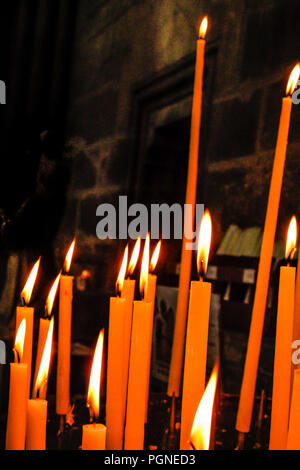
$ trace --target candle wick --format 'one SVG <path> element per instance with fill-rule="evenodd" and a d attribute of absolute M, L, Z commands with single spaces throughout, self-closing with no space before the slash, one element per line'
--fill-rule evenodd
<path fill-rule="evenodd" d="M 23 296 L 21 296 L 21 306 L 24 307 L 26 306 L 26 304 L 25 300 Z"/>
<path fill-rule="evenodd" d="M 189 439 L 188 443 L 192 448 L 192 450 L 196 451 L 196 449 L 191 439 L 190 441 Z"/>
<path fill-rule="evenodd" d="M 13 348 L 14 359 L 14 363 L 20 363 L 20 356 L 18 350 L 15 348 Z"/>
<path fill-rule="evenodd" d="M 203 259 L 201 259 L 200 264 L 200 269 L 199 278 L 201 282 L 203 281 L 204 277 L 204 264 Z"/>

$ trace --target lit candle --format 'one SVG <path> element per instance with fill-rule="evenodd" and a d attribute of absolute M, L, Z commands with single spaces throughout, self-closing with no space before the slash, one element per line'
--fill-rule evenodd
<path fill-rule="evenodd" d="M 194 417 L 201 398 L 204 392 L 205 386 L 209 318 L 211 295 L 211 283 L 207 282 L 203 282 L 203 276 L 206 271 L 207 267 L 211 238 L 212 228 L 210 214 L 206 211 L 201 222 L 198 240 L 197 266 L 200 280 L 191 282 L 191 287 L 188 316 L 185 357 L 182 402 L 181 423 L 180 450 L 189 450 L 188 440 Z"/>
<path fill-rule="evenodd" d="M 40 257 L 33 267 L 28 278 L 24 287 L 21 293 L 21 298 L 24 306 L 18 306 L 16 310 L 16 331 L 17 331 L 23 319 L 26 319 L 26 333 L 25 335 L 22 362 L 27 364 L 27 376 L 28 380 L 27 389 L 27 398 L 29 398 L 30 391 L 31 373 L 32 351 L 33 335 L 33 331 L 34 309 L 28 306 L 29 305 L 33 289 L 37 275 L 40 263 Z"/>
<path fill-rule="evenodd" d="M 39 397 L 28 400 L 27 417 L 26 444 L 26 450 L 46 450 L 46 434 L 47 412 L 47 405 L 46 394 L 52 345 L 54 320 L 53 316 L 49 322 L 48 334 L 46 338 L 45 345 L 40 363 L 36 381 L 34 385 L 34 397 Z"/>
<path fill-rule="evenodd" d="M 282 107 L 278 133 L 270 187 L 265 223 L 260 255 L 252 314 L 244 371 L 241 390 L 236 423 L 236 429 L 241 432 L 249 432 L 251 422 L 258 366 L 267 297 L 271 264 L 273 251 L 282 183 L 288 137 L 292 100 L 291 96 L 298 80 L 300 69 L 298 65 L 292 70 L 286 91 L 287 95 L 282 101 Z"/>
<path fill-rule="evenodd" d="M 140 237 L 138 237 L 131 255 L 127 271 L 127 277 L 128 278 L 124 279 L 123 286 L 121 292 L 121 297 L 125 299 L 126 303 L 125 310 L 124 329 L 123 340 L 124 349 L 123 358 L 123 391 L 122 393 L 124 398 L 123 401 L 123 423 L 125 423 L 125 419 L 127 398 L 128 376 L 129 366 L 130 344 L 131 339 L 132 317 L 133 305 L 135 289 L 135 280 L 130 278 L 134 271 L 139 257 L 141 241 Z"/>
<path fill-rule="evenodd" d="M 27 363 L 22 363 L 23 359 L 24 346 L 26 333 L 26 317 L 21 322 L 18 328 L 15 340 L 14 350 L 15 356 L 15 362 L 10 364 L 9 404 L 8 409 L 6 435 L 6 450 L 24 450 L 25 445 L 26 425 L 27 397 L 28 376 L 27 375 L 28 368 Z"/>
<path fill-rule="evenodd" d="M 94 355 L 91 372 L 88 392 L 87 401 L 87 405 L 89 408 L 91 419 L 91 423 L 83 426 L 82 433 L 82 450 L 106 450 L 106 426 L 95 421 L 99 418 L 100 404 L 100 391 L 101 375 L 103 351 L 104 331 L 102 328 L 99 335 Z"/>
<path fill-rule="evenodd" d="M 126 300 L 119 296 L 123 286 L 124 278 L 126 273 L 128 260 L 128 247 L 126 246 L 121 266 L 116 285 L 117 296 L 110 298 L 109 320 L 108 341 L 107 371 L 106 392 L 106 416 L 107 438 L 107 450 L 121 450 L 123 447 L 124 421 L 124 404 L 125 398 L 123 384 L 124 376 L 123 361 L 125 314 Z"/>
<path fill-rule="evenodd" d="M 216 392 L 218 376 L 218 366 L 216 365 L 213 370 L 210 378 L 204 393 L 202 397 L 196 412 L 191 430 L 189 444 L 190 445 L 189 449 L 198 450 L 208 450 L 212 447 L 211 442 L 211 430 L 213 410 Z"/>
<path fill-rule="evenodd" d="M 144 447 L 144 429 L 146 390 L 149 372 L 149 341 L 150 335 L 149 330 L 151 322 L 152 312 L 152 304 L 145 301 L 145 291 L 147 293 L 149 264 L 149 246 L 150 242 L 148 235 L 145 244 L 141 268 L 140 285 L 140 291 L 143 300 L 134 302 L 133 311 L 132 329 L 130 355 L 126 420 L 124 450 L 142 450 Z"/>
<path fill-rule="evenodd" d="M 153 274 L 157 264 L 159 256 L 161 245 L 161 240 L 157 244 L 150 261 L 149 270 L 147 291 L 145 297 L 146 302 L 150 302 L 152 305 L 152 309 L 149 329 L 145 330 L 149 332 L 150 337 L 148 341 L 149 348 L 147 368 L 149 368 L 149 373 L 147 377 L 146 393 L 145 406 L 145 424 L 148 419 L 148 412 L 149 390 L 150 375 L 151 363 L 152 341 L 153 329 L 153 325 L 155 305 L 156 289 L 157 279 L 157 275 Z"/>
<path fill-rule="evenodd" d="M 59 415 L 64 416 L 68 413 L 70 406 L 70 371 L 71 349 L 71 336 L 72 314 L 73 282 L 73 276 L 69 275 L 75 244 L 75 238 L 71 244 L 67 253 L 64 264 L 64 275 L 63 273 L 60 280 L 59 301 L 58 341 L 57 346 L 57 370 L 56 393 L 56 413 Z"/>
<path fill-rule="evenodd" d="M 39 324 L 39 332 L 37 350 L 36 362 L 35 366 L 34 385 L 37 379 L 37 375 L 39 371 L 42 358 L 44 353 L 46 341 L 49 333 L 49 329 L 51 324 L 51 316 L 54 302 L 57 290 L 61 275 L 61 273 L 59 273 L 56 278 L 50 289 L 48 296 L 46 300 L 45 309 L 46 318 L 41 318 Z M 46 394 L 47 386 L 40 391 L 40 398 L 45 398 Z M 34 386 L 33 391 L 33 398 L 36 398 L 36 392 L 37 390 Z"/>
<path fill-rule="evenodd" d="M 272 405 L 269 450 L 283 450 L 286 448 L 288 428 L 290 402 L 291 380 L 291 349 L 293 338 L 294 297 L 295 291 L 295 280 L 296 268 L 288 266 L 281 266 L 280 272 L 276 333 L 274 364 L 273 381 Z M 286 248 L 286 257 L 289 261 L 295 252 L 297 233 L 297 225 L 295 217 L 293 217 L 289 227 Z"/>
<path fill-rule="evenodd" d="M 197 47 L 192 110 L 190 138 L 189 157 L 185 203 L 192 207 L 190 214 L 185 214 L 185 218 L 190 217 L 185 222 L 185 226 L 189 228 L 190 234 L 184 233 L 182 244 L 179 285 L 175 325 L 168 385 L 168 396 L 179 396 L 183 359 L 188 301 L 191 269 L 192 250 L 186 248 L 186 244 L 191 243 L 192 233 L 194 222 L 197 181 L 199 141 L 201 118 L 202 94 L 203 71 L 204 67 L 205 39 L 207 24 L 206 16 L 202 21 L 199 30 L 199 37 L 197 41 Z"/>
<path fill-rule="evenodd" d="M 300 442 L 299 438 L 300 430 L 300 369 L 296 369 L 294 372 L 293 388 L 292 395 L 290 413 L 288 434 L 287 441 L 287 445 L 286 450 L 300 450 Z"/>

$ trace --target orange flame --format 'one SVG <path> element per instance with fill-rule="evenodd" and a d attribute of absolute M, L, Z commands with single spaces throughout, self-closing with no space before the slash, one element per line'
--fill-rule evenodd
<path fill-rule="evenodd" d="M 208 18 L 206 17 L 204 17 L 200 25 L 199 30 L 199 38 L 200 38 L 204 39 L 206 34 L 208 23 Z"/>
<path fill-rule="evenodd" d="M 64 269 L 66 273 L 68 273 L 70 269 L 72 259 L 75 245 L 75 238 L 74 238 L 70 246 L 65 259 L 64 264 Z"/>
<path fill-rule="evenodd" d="M 154 271 L 157 264 L 157 263 L 159 256 L 161 246 L 161 242 L 160 240 L 157 244 L 155 249 L 151 258 L 150 265 L 150 272 L 152 272 Z"/>
<path fill-rule="evenodd" d="M 218 373 L 218 367 L 219 366 L 215 365 L 208 383 L 204 393 L 199 404 L 194 420 L 190 437 L 190 441 L 195 450 L 209 450 L 211 430 L 212 415 L 214 402 L 217 383 Z"/>
<path fill-rule="evenodd" d="M 148 282 L 149 263 L 149 259 L 150 255 L 149 256 L 150 246 L 150 237 L 148 233 L 145 242 L 143 255 L 142 262 L 140 278 L 140 289 L 141 297 L 144 298 L 147 290 Z"/>
<path fill-rule="evenodd" d="M 206 210 L 203 216 L 201 221 L 198 239 L 197 263 L 198 274 L 201 276 L 206 272 L 207 268 L 209 254 L 211 241 L 212 228 L 212 224 L 210 214 L 208 210 Z"/>
<path fill-rule="evenodd" d="M 117 294 L 120 294 L 122 290 L 126 273 L 127 269 L 128 257 L 128 245 L 126 245 L 122 262 L 118 277 L 116 283 L 116 290 Z"/>
<path fill-rule="evenodd" d="M 99 334 L 95 350 L 91 371 L 87 399 L 87 405 L 90 409 L 91 420 L 92 418 L 96 419 L 99 415 L 100 405 L 100 385 L 101 377 L 102 361 L 103 353 L 104 333 L 104 329 L 102 329 Z"/>
<path fill-rule="evenodd" d="M 25 339 L 26 327 L 26 319 L 24 318 L 21 322 L 19 326 L 17 331 L 15 340 L 14 349 L 16 352 L 18 356 L 19 360 L 19 362 L 21 362 L 23 354 L 24 343 Z"/>
<path fill-rule="evenodd" d="M 296 87 L 300 74 L 300 67 L 298 63 L 293 69 L 289 77 L 289 78 L 286 89 L 286 94 L 288 95 L 292 95 Z"/>
<path fill-rule="evenodd" d="M 293 216 L 290 222 L 287 236 L 286 247 L 285 257 L 288 259 L 292 259 L 294 254 L 296 250 L 297 232 L 297 223 L 296 218 L 297 217 Z"/>
<path fill-rule="evenodd" d="M 39 258 L 34 265 L 29 275 L 25 285 L 21 293 L 21 298 L 24 299 L 25 304 L 28 305 L 30 301 L 33 289 L 37 275 L 40 263 L 40 258 Z"/>
<path fill-rule="evenodd" d="M 53 335 L 54 321 L 53 316 L 50 321 L 49 327 L 45 344 L 43 353 L 40 364 L 39 369 L 36 380 L 33 393 L 36 398 L 38 391 L 39 393 L 39 398 L 45 399 L 46 391 L 46 387 L 48 379 L 49 370 L 51 355 Z"/>
<path fill-rule="evenodd" d="M 139 236 L 138 239 L 137 239 L 132 253 L 128 267 L 128 274 L 129 276 L 133 274 L 135 268 L 137 263 L 140 251 L 141 242 L 141 238 Z"/>
<path fill-rule="evenodd" d="M 56 278 L 50 290 L 46 301 L 45 310 L 47 315 L 50 316 L 52 311 L 53 306 L 57 290 L 61 274 L 61 271 Z"/>

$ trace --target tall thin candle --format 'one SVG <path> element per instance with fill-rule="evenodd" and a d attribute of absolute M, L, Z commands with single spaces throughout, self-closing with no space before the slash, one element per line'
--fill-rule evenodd
<path fill-rule="evenodd" d="M 56 397 L 56 413 L 59 415 L 64 416 L 68 413 L 70 405 L 70 379 L 71 357 L 71 336 L 72 314 L 73 284 L 73 277 L 69 273 L 75 245 L 75 238 L 71 244 L 67 253 L 64 264 L 64 272 L 61 276 L 60 282 L 59 299 L 58 339 L 57 368 Z"/>
<path fill-rule="evenodd" d="M 130 347 L 132 324 L 133 303 L 134 299 L 135 285 L 135 279 L 129 278 L 133 275 L 139 256 L 141 243 L 141 239 L 139 236 L 135 244 L 128 266 L 127 273 L 127 277 L 128 278 L 124 279 L 123 286 L 121 292 L 121 297 L 125 299 L 126 304 L 125 309 L 123 340 L 124 351 L 123 356 L 123 423 L 125 423 L 126 406 L 127 400 L 128 379 L 129 367 Z"/>
<path fill-rule="evenodd" d="M 125 433 L 124 450 L 142 450 L 144 447 L 144 428 L 146 391 L 147 383 L 147 377 L 149 374 L 149 365 L 148 361 L 149 355 L 149 340 L 150 336 L 149 329 L 151 324 L 152 308 L 152 304 L 145 301 L 145 294 L 148 284 L 149 258 L 149 236 L 147 236 L 145 244 L 142 262 L 140 282 L 140 291 L 143 300 L 134 302 L 132 328 L 129 371 L 127 407 Z"/>
<path fill-rule="evenodd" d="M 201 23 L 199 31 L 199 37 L 197 41 L 197 47 L 195 71 L 193 99 L 191 123 L 189 157 L 185 204 L 191 205 L 192 209 L 189 215 L 189 220 L 185 220 L 185 224 L 191 232 L 188 237 L 186 232 L 183 237 L 182 246 L 178 296 L 171 361 L 170 366 L 168 386 L 168 396 L 179 396 L 183 360 L 187 312 L 189 291 L 191 270 L 192 250 L 186 248 L 186 244 L 191 242 L 194 220 L 198 167 L 198 158 L 202 100 L 202 88 L 204 64 L 205 42 L 205 38 L 207 26 L 207 18 L 205 17 Z"/>
<path fill-rule="evenodd" d="M 25 446 L 26 426 L 27 398 L 28 377 L 27 372 L 28 368 L 27 363 L 23 363 L 23 355 L 26 333 L 26 317 L 21 322 L 17 330 L 14 348 L 15 356 L 15 362 L 10 364 L 9 404 L 8 407 L 6 437 L 6 450 L 24 450 Z"/>
<path fill-rule="evenodd" d="M 29 275 L 25 285 L 21 293 L 21 298 L 24 306 L 18 306 L 16 310 L 16 331 L 17 331 L 23 319 L 26 319 L 26 332 L 24 340 L 23 357 L 22 362 L 27 364 L 27 377 L 28 381 L 27 388 L 27 398 L 29 398 L 30 391 L 31 373 L 32 354 L 33 332 L 34 313 L 34 309 L 29 306 L 30 301 L 36 278 L 38 273 L 40 262 L 40 257 L 34 265 Z"/>
<path fill-rule="evenodd" d="M 101 330 L 99 334 L 96 346 L 92 365 L 87 399 L 87 403 L 90 413 L 90 419 L 91 423 L 83 426 L 82 431 L 82 450 L 106 450 L 106 426 L 101 423 L 96 423 L 99 416 L 100 406 L 100 394 L 101 376 L 103 352 L 104 334 L 104 330 Z"/>
<path fill-rule="evenodd" d="M 206 272 L 210 247 L 212 230 L 210 214 L 207 210 L 202 218 L 198 240 L 198 247 L 197 264 L 200 281 L 191 281 L 191 290 L 189 306 L 186 344 L 182 402 L 181 424 L 180 447 L 181 450 L 188 450 L 189 446 L 188 442 L 193 421 L 197 408 L 205 389 L 206 366 L 209 319 L 211 295 L 211 283 L 203 281 L 203 276 Z"/>
<path fill-rule="evenodd" d="M 124 406 L 125 398 L 123 386 L 124 375 L 124 371 L 123 367 L 124 363 L 123 353 L 124 349 L 124 333 L 126 300 L 120 297 L 127 268 L 128 256 L 128 246 L 126 246 L 119 274 L 117 279 L 116 286 L 117 297 L 110 297 L 109 319 L 108 342 L 107 372 L 106 391 L 106 415 L 107 437 L 107 450 L 122 450 L 123 446 L 124 422 Z"/>
<path fill-rule="evenodd" d="M 39 398 L 35 398 L 28 400 L 27 417 L 26 444 L 26 450 L 46 450 L 46 436 L 47 410 L 48 404 L 46 398 L 46 394 L 52 345 L 54 320 L 52 316 L 50 323 L 44 349 L 40 363 L 36 381 L 34 385 L 34 396 Z"/>
<path fill-rule="evenodd" d="M 296 217 L 292 217 L 288 233 L 286 249 L 286 257 L 288 260 L 288 266 L 281 266 L 280 271 L 276 333 L 274 364 L 272 402 L 271 418 L 269 450 L 282 450 L 286 449 L 289 418 L 291 384 L 291 349 L 293 333 L 294 303 L 296 268 L 289 266 L 290 260 L 295 252 L 297 233 Z"/>
<path fill-rule="evenodd" d="M 236 429 L 241 432 L 249 432 L 251 422 L 259 358 L 263 328 L 271 265 L 278 213 L 287 146 L 292 102 L 291 96 L 298 80 L 300 71 L 299 64 L 293 70 L 290 76 L 286 91 L 287 95 L 282 101 L 282 107 L 278 133 L 269 194 L 264 230 L 261 248 L 252 315 L 246 357 L 236 423 Z"/>
<path fill-rule="evenodd" d="M 37 375 L 40 369 L 40 366 L 43 355 L 44 354 L 45 346 L 48 336 L 51 323 L 51 316 L 54 302 L 57 290 L 61 275 L 60 272 L 55 279 L 50 289 L 45 305 L 45 312 L 46 318 L 41 318 L 39 325 L 39 332 L 37 350 L 36 363 L 35 367 L 34 384 L 36 383 L 37 379 Z M 40 398 L 45 398 L 46 394 L 47 387 L 45 387 L 44 391 L 40 394 Z M 33 398 L 36 398 L 36 392 L 37 390 L 35 386 L 33 389 Z"/>

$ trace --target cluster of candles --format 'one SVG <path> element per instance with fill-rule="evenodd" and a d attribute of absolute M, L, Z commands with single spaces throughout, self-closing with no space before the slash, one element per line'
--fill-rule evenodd
<path fill-rule="evenodd" d="M 47 403 L 46 398 L 49 368 L 51 355 L 54 325 L 54 318 L 51 313 L 58 288 L 60 285 L 59 304 L 59 311 L 57 377 L 56 412 L 62 416 L 66 415 L 69 409 L 70 354 L 71 346 L 71 327 L 73 284 L 73 277 L 68 274 L 71 264 L 75 243 L 75 238 L 70 246 L 65 259 L 64 272 L 58 274 L 49 292 L 45 306 L 45 318 L 40 318 L 38 340 L 32 391 L 32 398 L 30 399 L 34 312 L 33 308 L 29 306 L 40 263 L 40 259 L 35 263 L 21 293 L 22 305 L 17 307 L 16 316 L 16 333 L 14 347 L 14 362 L 10 364 L 10 376 L 9 399 L 6 434 L 6 450 L 21 450 L 25 448 L 29 450 L 42 450 L 46 448 Z"/>
<path fill-rule="evenodd" d="M 267 209 L 260 255 L 248 343 L 236 423 L 236 428 L 239 432 L 240 449 L 244 444 L 244 435 L 249 432 L 251 423 L 260 352 L 274 244 L 288 139 L 292 106 L 292 95 L 297 85 L 300 74 L 300 67 L 298 63 L 291 72 L 286 89 L 286 95 L 283 99 L 269 193 Z M 298 274 L 296 282 L 297 287 L 295 297 L 297 305 L 294 310 L 295 269 L 289 266 L 281 269 L 280 280 L 276 337 L 276 349 L 274 367 L 273 400 L 270 442 L 270 449 L 300 448 L 299 440 L 295 438 L 292 444 L 288 433 L 295 436 L 300 428 L 300 408 L 295 405 L 300 401 L 299 392 L 299 372 L 295 370 L 291 380 L 291 351 L 293 336 L 293 325 L 300 330 L 300 323 L 293 311 L 300 313 L 300 262 L 298 262 Z M 183 411 L 185 406 L 185 394 L 187 394 L 187 403 L 191 403 L 192 386 L 185 392 L 186 370 L 192 367 L 189 351 L 195 351 L 189 338 L 192 333 L 190 325 L 193 317 L 191 306 L 193 298 L 193 283 L 190 291 L 190 279 L 192 252 L 186 247 L 189 237 L 185 236 L 182 246 L 179 287 L 173 343 L 168 386 L 168 396 L 180 396 L 180 391 L 184 353 L 185 355 L 182 406 Z M 199 141 L 202 100 L 202 83 L 204 63 L 205 36 L 208 23 L 206 16 L 201 22 L 197 47 L 191 126 L 186 196 L 186 203 L 195 206 L 197 182 Z M 197 304 L 198 328 L 198 339 L 204 327 L 200 322 L 206 322 L 203 307 L 210 297 L 209 287 L 202 286 L 201 299 Z M 203 378 L 198 369 L 205 359 L 199 352 L 193 381 L 198 380 L 196 389 L 203 393 Z M 181 424 L 181 449 L 186 448 L 188 430 L 190 429 L 190 419 L 186 425 L 182 413 Z M 194 210 L 189 215 L 188 226 L 194 227 Z M 191 410 L 191 417 L 196 412 L 196 397 Z M 290 407 L 290 393 L 291 383 L 293 383 L 292 403 Z M 291 257 L 295 250 L 290 248 L 287 256 Z M 292 228 L 296 226 L 296 222 L 293 218 Z"/>
<path fill-rule="evenodd" d="M 106 424 L 99 423 L 101 377 L 104 341 L 104 330 L 100 331 L 94 353 L 86 402 L 90 412 L 90 423 L 82 426 L 82 450 L 142 450 L 144 446 L 144 430 L 148 417 L 149 384 L 154 310 L 157 278 L 154 273 L 159 257 L 161 241 L 158 242 L 150 259 L 150 238 L 148 233 L 144 244 L 139 285 L 141 300 L 134 300 L 136 280 L 131 278 L 139 259 L 141 248 L 141 238 L 137 239 L 129 261 L 127 244 L 116 283 L 116 297 L 110 297 L 106 389 Z M 59 307 L 56 403 L 56 413 L 63 417 L 70 410 L 70 369 L 72 298 L 72 285 L 73 277 L 68 274 L 75 245 L 75 239 L 69 248 L 64 265 L 65 274 L 59 273 L 50 289 L 45 308 L 47 318 L 40 319 L 32 397 L 28 399 L 30 392 L 34 310 L 29 304 L 40 262 L 40 258 L 33 267 L 21 295 L 25 305 L 17 308 L 14 350 L 14 362 L 10 364 L 10 382 L 6 442 L 6 450 L 46 450 L 47 401 L 46 396 L 53 338 L 54 318 L 51 314 L 56 293 L 59 285 Z M 191 282 L 191 289 L 182 410 L 182 440 L 185 448 L 206 445 L 209 439 L 201 429 L 203 412 L 198 412 L 193 426 L 193 408 L 199 403 L 205 387 L 206 357 L 211 285 L 202 280 L 206 270 L 211 236 L 211 217 L 206 211 L 200 227 L 197 262 L 200 280 Z M 203 409 L 207 414 L 207 404 Z"/>
<path fill-rule="evenodd" d="M 104 331 L 100 331 L 94 355 L 87 398 L 91 422 L 83 426 L 82 450 L 140 450 L 144 448 L 144 426 L 147 421 L 153 321 L 157 277 L 154 273 L 161 244 L 159 240 L 150 260 L 150 235 L 145 238 L 139 286 L 142 300 L 134 300 L 135 280 L 131 279 L 139 257 L 141 240 L 137 239 L 129 263 L 127 245 L 116 284 L 116 297 L 110 297 L 106 389 L 106 424 L 98 423 L 104 338 Z M 32 353 L 33 309 L 28 306 L 40 260 L 34 266 L 21 296 L 25 305 L 17 308 L 15 351 L 15 362 L 11 364 L 9 403 L 6 440 L 6 449 L 25 449 L 45 449 L 47 405 L 46 392 L 53 331 L 52 308 L 56 291 L 60 284 L 58 340 L 56 411 L 62 418 L 69 412 L 71 323 L 72 311 L 72 276 L 68 275 L 75 242 L 74 240 L 66 257 L 64 273 L 58 275 L 50 291 L 46 304 L 47 319 L 40 319 L 39 337 L 32 399 L 29 399 Z M 168 396 L 179 396 L 184 361 L 180 438 L 180 449 L 211 449 L 211 427 L 218 377 L 218 366 L 216 365 L 205 389 L 207 346 L 211 292 L 211 284 L 203 280 L 207 267 L 211 240 L 212 226 L 210 214 L 206 210 L 197 235 L 197 266 L 200 280 L 190 282 L 192 251 L 186 247 L 193 237 L 185 234 L 183 239 L 177 308 L 168 386 Z M 283 100 L 262 243 L 244 372 L 236 424 L 236 428 L 243 436 L 250 428 L 265 311 L 287 145 L 293 93 L 300 74 L 300 68 L 297 64 L 291 73 Z M 294 319 L 295 268 L 288 266 L 296 248 L 297 222 L 293 217 L 288 234 L 286 257 L 289 263 L 280 270 L 270 441 L 270 449 L 299 448 L 300 412 L 300 375 L 298 369 L 291 375 L 291 349 Z M 195 206 L 198 164 L 199 136 L 201 117 L 202 87 L 207 17 L 200 24 L 197 48 L 186 197 L 186 203 Z M 194 210 L 187 214 L 186 226 L 192 230 L 194 222 Z"/>

